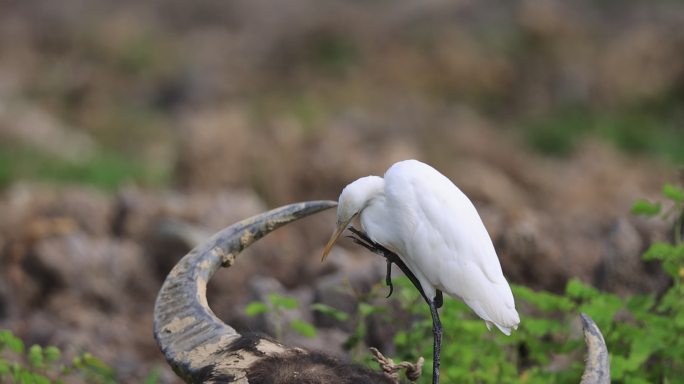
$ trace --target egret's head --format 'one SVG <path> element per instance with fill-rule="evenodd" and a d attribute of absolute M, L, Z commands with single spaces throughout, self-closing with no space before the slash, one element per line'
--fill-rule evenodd
<path fill-rule="evenodd" d="M 383 178 L 376 176 L 368 176 L 359 179 L 346 186 L 341 193 L 338 201 L 336 229 L 324 249 L 323 253 L 322 260 L 326 258 L 335 242 L 349 225 L 356 215 L 358 215 L 370 202 L 375 197 L 382 193 L 384 189 L 384 182 Z"/>

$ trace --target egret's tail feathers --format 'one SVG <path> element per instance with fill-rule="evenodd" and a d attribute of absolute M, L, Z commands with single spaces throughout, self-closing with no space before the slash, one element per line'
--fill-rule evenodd
<path fill-rule="evenodd" d="M 508 327 L 504 326 L 488 321 L 485 320 L 485 324 L 490 332 L 492 328 L 492 325 L 495 325 L 501 332 L 507 336 L 510 336 L 512 329 L 516 329 L 517 331 L 517 325 L 512 327 Z"/>
<path fill-rule="evenodd" d="M 508 336 L 513 329 L 517 329 L 520 321 L 519 315 L 515 309 L 516 308 L 497 307 L 489 312 L 483 308 L 483 307 L 478 301 L 465 301 L 477 315 L 484 320 L 489 330 L 490 330 L 494 324 L 501 332 Z"/>
<path fill-rule="evenodd" d="M 506 327 L 495 324 L 498 329 L 504 334 L 507 336 L 510 336 L 511 332 L 511 328 L 510 327 Z"/>

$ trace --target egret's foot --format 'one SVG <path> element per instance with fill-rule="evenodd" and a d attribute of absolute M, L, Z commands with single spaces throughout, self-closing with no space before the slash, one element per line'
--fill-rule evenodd
<path fill-rule="evenodd" d="M 386 284 L 389 288 L 389 292 L 386 297 L 387 299 L 392 295 L 393 291 L 393 284 L 391 278 L 391 269 L 393 262 L 391 258 L 386 256 L 384 252 L 388 252 L 387 250 L 382 248 L 382 246 L 378 244 L 373 242 L 370 239 L 351 236 L 346 236 L 356 243 L 366 248 L 372 252 L 380 255 L 386 258 L 387 265 L 386 276 L 385 280 Z"/>
<path fill-rule="evenodd" d="M 392 263 L 397 265 L 410 280 L 419 292 L 426 302 L 431 301 L 424 292 L 419 281 L 398 255 L 372 240 L 363 232 L 353 227 L 349 227 L 348 229 L 356 236 L 347 236 L 350 238 L 356 243 L 363 246 L 372 252 L 381 256 L 387 260 L 388 266 L 388 272 L 386 276 L 386 281 L 390 287 L 390 294 L 392 293 L 393 287 L 391 283 L 391 277 L 390 268 Z"/>
<path fill-rule="evenodd" d="M 393 292 L 393 284 L 391 278 L 391 268 L 392 264 L 396 264 L 403 263 L 397 255 L 390 251 L 380 244 L 373 241 L 363 232 L 351 227 L 348 229 L 357 236 L 346 236 L 356 243 L 381 256 L 385 258 L 387 263 L 386 276 L 385 280 L 386 284 L 389 288 L 389 292 L 385 298 L 389 298 Z"/>
<path fill-rule="evenodd" d="M 387 298 L 389 298 L 393 292 L 393 286 L 391 278 L 391 268 L 393 263 L 388 258 L 387 262 L 386 277 L 385 281 L 387 286 L 389 287 L 389 291 L 386 297 Z"/>
<path fill-rule="evenodd" d="M 390 258 L 385 255 L 385 250 L 381 249 L 382 246 L 378 244 L 373 242 L 369 239 L 365 239 L 359 238 L 352 236 L 346 236 L 356 243 L 366 248 L 372 252 L 380 255 L 386 258 L 387 267 L 385 280 L 386 284 L 389 288 L 389 292 L 386 297 L 387 299 L 392 295 L 393 291 L 393 284 L 391 278 L 391 269 L 393 262 Z"/>

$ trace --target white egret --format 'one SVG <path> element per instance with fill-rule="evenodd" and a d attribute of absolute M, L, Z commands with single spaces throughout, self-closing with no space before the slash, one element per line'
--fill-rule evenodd
<path fill-rule="evenodd" d="M 323 252 L 323 260 L 328 255 L 334 243 L 357 215 L 371 245 L 359 243 L 382 255 L 382 247 L 396 254 L 405 265 L 402 269 L 413 274 L 412 280 L 430 306 L 433 321 L 434 345 L 433 382 L 439 382 L 439 355 L 442 331 L 437 308 L 441 306 L 442 291 L 465 302 L 486 324 L 489 329 L 493 324 L 507 336 L 520 322 L 510 287 L 504 276 L 495 250 L 487 231 L 471 200 L 446 177 L 430 166 L 416 160 L 405 160 L 392 165 L 383 177 L 373 176 L 363 177 L 346 186 L 339 197 L 337 212 L 337 227 Z"/>

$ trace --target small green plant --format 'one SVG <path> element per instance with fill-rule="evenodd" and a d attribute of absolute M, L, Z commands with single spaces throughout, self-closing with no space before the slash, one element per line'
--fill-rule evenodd
<path fill-rule="evenodd" d="M 662 195 L 669 200 L 669 208 L 664 209 L 662 204 L 641 200 L 634 204 L 632 212 L 650 217 L 660 216 L 663 220 L 673 220 L 672 242 L 657 242 L 652 244 L 643 256 L 644 260 L 659 260 L 663 268 L 673 281 L 673 285 L 659 298 L 652 296 L 635 296 L 628 300 L 627 307 L 633 315 L 636 324 L 619 324 L 621 333 L 630 332 L 633 336 L 631 348 L 632 354 L 627 357 L 615 356 L 618 366 L 641 380 L 636 382 L 664 382 L 684 377 L 684 340 L 681 336 L 684 332 L 684 245 L 682 237 L 682 227 L 684 219 L 684 189 L 667 183 L 662 190 Z M 616 375 L 623 374 L 619 370 Z"/>
<path fill-rule="evenodd" d="M 632 213 L 649 217 L 654 217 L 660 215 L 663 220 L 669 220 L 674 217 L 673 230 L 673 239 L 674 245 L 667 248 L 676 248 L 682 245 L 682 235 L 684 216 L 684 189 L 667 183 L 662 190 L 663 196 L 670 200 L 672 204 L 669 208 L 664 211 L 661 202 L 652 203 L 643 199 L 636 202 L 632 208 Z M 655 256 L 654 258 L 664 260 Z"/>
<path fill-rule="evenodd" d="M 267 302 L 256 301 L 249 303 L 245 308 L 245 314 L 251 317 L 263 314 L 269 314 L 273 316 L 275 329 L 274 330 L 276 339 L 282 340 L 285 325 L 287 325 L 296 332 L 305 337 L 316 337 L 316 330 L 313 325 L 303 320 L 295 318 L 286 323 L 286 311 L 295 309 L 299 307 L 299 301 L 295 298 L 274 293 L 270 293 L 267 297 Z"/>
<path fill-rule="evenodd" d="M 368 351 L 363 343 L 364 340 L 368 332 L 368 320 L 370 316 L 378 314 L 389 313 L 388 308 L 384 306 L 372 305 L 367 302 L 359 301 L 357 305 L 356 313 L 353 319 L 354 329 L 352 333 L 346 341 L 343 346 L 346 350 L 350 351 L 353 358 L 358 359 L 368 356 Z"/>
<path fill-rule="evenodd" d="M 21 384 L 66 383 L 72 378 L 79 376 L 90 383 L 115 383 L 115 375 L 113 369 L 89 353 L 83 353 L 75 357 L 69 362 L 65 362 L 59 348 L 52 346 L 44 347 L 33 345 L 27 349 L 23 341 L 15 336 L 8 330 L 0 330 L 0 382 L 6 383 Z"/>
<path fill-rule="evenodd" d="M 349 317 L 348 313 L 322 303 L 315 303 L 311 305 L 311 309 L 315 311 L 319 312 L 332 318 L 338 321 L 346 321 Z"/>
<path fill-rule="evenodd" d="M 352 296 L 356 305 L 351 314 L 321 303 L 315 303 L 310 307 L 315 311 L 320 312 L 339 321 L 345 321 L 350 319 L 352 331 L 342 347 L 350 353 L 353 359 L 367 364 L 372 360 L 371 356 L 363 342 L 368 333 L 368 325 L 370 317 L 376 315 L 386 315 L 389 319 L 390 313 L 389 308 L 385 305 L 380 305 L 372 304 L 377 300 L 385 295 L 380 293 L 383 288 L 381 284 L 374 285 L 370 291 L 366 291 L 355 289 L 347 280 L 337 289 L 341 292 Z"/>

